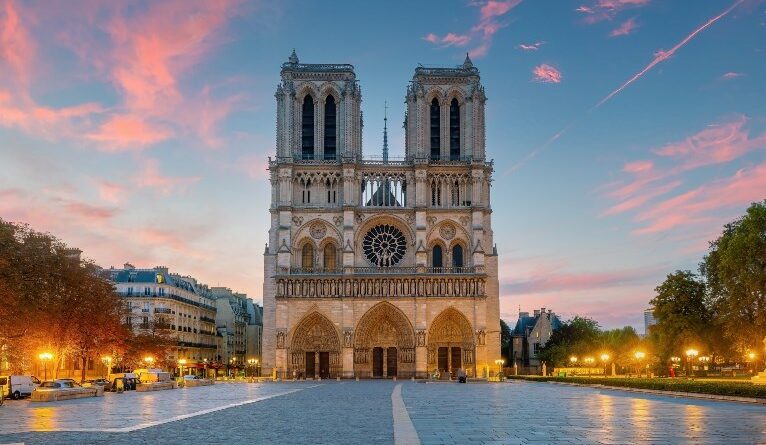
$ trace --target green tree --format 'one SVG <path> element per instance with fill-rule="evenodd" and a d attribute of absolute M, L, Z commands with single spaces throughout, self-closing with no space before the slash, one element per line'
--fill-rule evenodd
<path fill-rule="evenodd" d="M 712 309 L 718 323 L 723 329 L 725 337 L 738 352 L 743 353 L 748 350 L 763 351 L 763 342 L 766 338 L 766 201 L 751 204 L 744 216 L 725 226 L 722 235 L 711 243 L 709 251 L 700 266 L 700 270 L 707 282 L 709 295 L 712 303 Z"/>
<path fill-rule="evenodd" d="M 512 331 L 508 324 L 503 320 L 501 318 L 500 322 L 501 340 L 501 354 L 502 358 L 506 360 L 506 364 L 510 364 L 511 362 L 509 355 L 510 351 L 511 341 L 512 341 L 511 336 Z"/>
<path fill-rule="evenodd" d="M 655 346 L 660 363 L 668 363 L 671 356 L 683 357 L 683 351 L 690 346 L 695 346 L 712 352 L 708 334 L 712 324 L 712 314 L 706 303 L 706 285 L 695 274 L 688 270 L 683 271 L 679 270 L 668 275 L 662 283 L 655 288 L 656 295 L 650 302 L 654 308 L 654 316 L 657 321 L 656 325 L 652 326 L 650 335 Z"/>
<path fill-rule="evenodd" d="M 563 323 L 561 327 L 553 332 L 550 339 L 539 351 L 538 356 L 542 361 L 554 366 L 561 366 L 567 364 L 570 356 L 574 355 L 579 357 L 594 354 L 598 349 L 601 332 L 597 322 L 587 317 L 577 316 Z"/>

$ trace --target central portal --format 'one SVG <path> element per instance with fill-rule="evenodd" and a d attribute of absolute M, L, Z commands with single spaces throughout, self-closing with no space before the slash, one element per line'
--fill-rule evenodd
<path fill-rule="evenodd" d="M 397 377 L 397 348 L 393 347 L 389 347 L 387 350 L 387 376 L 392 377 Z"/>
<path fill-rule="evenodd" d="M 410 377 L 414 375 L 415 343 L 414 332 L 410 323 L 402 311 L 390 303 L 386 302 L 381 302 L 369 309 L 358 322 L 353 338 L 355 374 L 359 377 L 376 378 Z"/>

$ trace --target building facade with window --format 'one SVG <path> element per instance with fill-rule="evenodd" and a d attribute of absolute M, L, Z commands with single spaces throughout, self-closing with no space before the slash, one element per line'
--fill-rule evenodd
<path fill-rule="evenodd" d="M 114 282 L 118 294 L 124 301 L 127 307 L 125 323 L 130 325 L 135 332 L 148 331 L 159 328 L 171 334 L 177 343 L 171 350 L 168 359 L 172 364 L 181 359 L 186 359 L 186 368 L 206 368 L 220 362 L 216 326 L 216 300 L 210 288 L 191 277 L 169 273 L 168 268 L 159 266 L 151 269 L 137 269 L 127 262 L 121 270 L 113 268 L 104 270 L 105 275 Z"/>
<path fill-rule="evenodd" d="M 479 73 L 468 57 L 461 66 L 446 68 L 418 67 L 406 91 L 405 156 L 396 160 L 388 156 L 387 135 L 384 129 L 383 156 L 364 158 L 362 151 L 361 90 L 351 64 L 301 64 L 294 52 L 281 68 L 281 81 L 276 90 L 277 114 L 276 158 L 268 160 L 272 193 L 269 239 L 264 256 L 263 343 L 263 374 L 314 377 L 423 377 L 436 372 L 444 374 L 462 368 L 471 376 L 487 376 L 500 356 L 499 308 L 496 250 L 493 245 L 490 198 L 492 166 L 485 153 L 484 126 L 485 96 Z"/>
<path fill-rule="evenodd" d="M 545 308 L 534 310 L 532 317 L 528 312 L 519 312 L 519 317 L 511 335 L 511 348 L 510 355 L 512 362 L 510 366 L 516 365 L 522 373 L 540 373 L 542 363 L 538 357 L 539 350 L 548 342 L 554 331 L 561 327 L 561 321 L 555 313 Z"/>

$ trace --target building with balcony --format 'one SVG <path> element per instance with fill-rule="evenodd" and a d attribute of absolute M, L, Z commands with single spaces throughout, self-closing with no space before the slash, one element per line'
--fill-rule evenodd
<path fill-rule="evenodd" d="M 182 358 L 187 360 L 186 368 L 201 368 L 211 366 L 220 361 L 216 325 L 216 300 L 210 288 L 191 277 L 170 273 L 167 267 L 160 266 L 149 269 L 138 269 L 127 262 L 122 269 L 110 268 L 103 271 L 106 277 L 114 282 L 118 295 L 125 300 L 127 312 L 125 323 L 130 325 L 134 331 L 147 331 L 159 327 L 172 335 L 176 342 L 167 359 L 173 363 Z"/>
<path fill-rule="evenodd" d="M 367 160 L 362 153 L 361 90 L 351 64 L 304 64 L 294 52 L 281 68 L 281 81 L 276 90 L 277 114 L 276 157 L 269 160 L 271 195 L 269 240 L 264 255 L 263 342 L 262 370 L 265 374 L 314 377 L 419 377 L 465 369 L 470 376 L 488 376 L 500 354 L 499 297 L 496 252 L 491 224 L 490 188 L 493 164 L 486 159 L 484 133 L 485 96 L 479 73 L 468 57 L 461 66 L 446 68 L 417 67 L 406 92 L 405 155 L 398 159 L 389 158 L 387 133 L 384 129 L 383 156 Z"/>
<path fill-rule="evenodd" d="M 250 323 L 260 321 L 260 311 L 256 316 L 252 300 L 242 293 L 237 293 L 226 287 L 212 287 L 211 291 L 216 303 L 216 324 L 219 334 L 225 339 L 226 347 L 221 356 L 222 362 L 229 364 L 230 368 L 241 369 L 248 365 L 248 359 L 260 359 L 260 329 L 253 330 Z M 251 334 L 258 334 L 257 339 Z"/>
<path fill-rule="evenodd" d="M 545 308 L 534 310 L 532 317 L 528 312 L 519 312 L 519 317 L 511 335 L 511 348 L 510 355 L 512 362 L 510 366 L 516 365 L 521 373 L 540 373 L 542 363 L 538 357 L 539 350 L 548 342 L 554 331 L 560 328 L 562 323 L 556 314 Z"/>

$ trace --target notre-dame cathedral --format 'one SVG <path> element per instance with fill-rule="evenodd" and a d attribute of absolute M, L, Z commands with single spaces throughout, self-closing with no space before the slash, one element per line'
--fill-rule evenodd
<path fill-rule="evenodd" d="M 478 70 L 468 58 L 458 67 L 417 67 L 406 92 L 405 155 L 402 159 L 389 158 L 385 135 L 382 156 L 366 158 L 362 152 L 361 90 L 351 64 L 301 64 L 294 51 L 281 69 L 281 82 L 277 88 L 276 157 L 269 161 L 271 196 L 269 241 L 264 254 L 264 288 L 263 373 L 280 377 L 365 378 L 417 377 L 454 375 L 460 367 L 470 376 L 488 377 L 500 355 L 498 263 L 491 223 L 490 189 L 493 167 L 485 153 L 485 95 Z"/>

